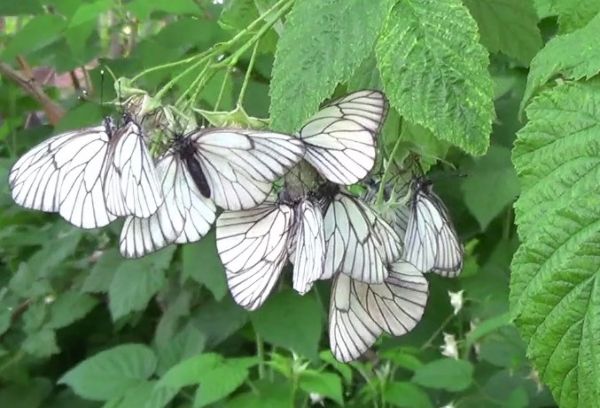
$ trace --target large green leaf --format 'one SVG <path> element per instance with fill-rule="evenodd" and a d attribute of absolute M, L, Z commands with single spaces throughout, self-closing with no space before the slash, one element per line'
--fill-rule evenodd
<path fill-rule="evenodd" d="M 515 322 L 526 342 L 528 354 L 561 407 L 595 406 L 600 398 L 600 365 L 596 359 L 600 352 L 600 344 L 597 333 L 600 328 L 600 293 L 598 288 L 600 249 L 600 216 L 598 179 L 600 175 L 600 83 L 587 83 L 583 84 L 575 83 L 563 85 L 543 93 L 533 101 L 527 110 L 530 121 L 518 135 L 513 154 L 513 159 L 520 177 L 523 191 L 516 205 L 516 220 L 523 243 L 515 255 L 512 266 L 510 303 Z"/>
<path fill-rule="evenodd" d="M 311 358 L 316 357 L 321 333 L 322 318 L 320 306 L 313 295 L 300 296 L 295 292 L 288 290 L 272 296 L 259 310 L 250 314 L 251 319 L 256 331 L 267 341 L 276 345 L 288 348 L 304 356 Z"/>
<path fill-rule="evenodd" d="M 130 388 L 135 387 L 148 378 L 154 371 L 156 367 L 156 358 L 153 352 L 144 345 L 130 344 L 121 345 L 99 353 L 85 360 L 69 371 L 60 379 L 58 383 L 66 384 L 72 388 L 78 395 L 91 400 L 105 401 L 121 395 Z"/>
<path fill-rule="evenodd" d="M 354 71 L 369 54 L 378 35 L 388 4 L 387 0 L 372 0 L 368 2 L 361 0 L 303 0 L 295 3 L 286 23 L 285 29 L 277 46 L 270 90 L 272 100 L 270 110 L 273 128 L 282 131 L 296 131 L 306 119 L 318 109 L 320 103 L 333 92 L 337 84 L 348 80 Z"/>
<path fill-rule="evenodd" d="M 15 35 L 8 43 L 1 55 L 2 59 L 8 61 L 12 60 L 18 55 L 27 55 L 28 53 L 36 51 L 47 46 L 60 38 L 65 27 L 65 20 L 58 16 L 48 14 L 46 15 L 40 15 L 33 18 L 19 31 Z"/>
<path fill-rule="evenodd" d="M 397 3 L 390 13 L 376 48 L 378 63 L 385 90 L 393 107 L 410 121 L 430 129 L 436 137 L 446 140 L 471 154 L 481 155 L 487 150 L 493 115 L 493 84 L 487 70 L 488 62 L 487 52 L 479 42 L 476 23 L 459 0 L 405 0 Z"/>
<path fill-rule="evenodd" d="M 447 358 L 436 360 L 420 367 L 416 369 L 411 382 L 430 388 L 437 389 L 442 389 L 454 392 L 465 390 L 473 383 L 473 374 L 474 368 L 472 364 L 464 360 L 458 360 Z"/>
<path fill-rule="evenodd" d="M 521 109 L 525 107 L 530 100 L 548 81 L 557 76 L 572 80 L 589 79 L 600 72 L 600 49 L 590 44 L 589 39 L 600 36 L 600 14 L 585 27 L 572 33 L 555 37 L 538 53 L 532 61 L 526 89 L 522 100 Z"/>
<path fill-rule="evenodd" d="M 596 0 L 535 0 L 537 10 L 540 17 L 558 16 L 561 32 L 568 32 L 584 26 L 595 16 L 600 12 L 600 3 Z"/>
<path fill-rule="evenodd" d="M 597 185 L 600 162 L 600 96 L 600 84 L 596 83 L 564 85 L 551 91 L 541 94 L 527 110 L 529 122 L 518 134 L 513 153 L 513 161 L 518 173 L 522 190 L 521 195 L 515 206 L 518 230 L 522 239 L 527 240 L 531 231 L 553 220 L 553 210 L 563 207 L 577 196 L 588 195 Z"/>
<path fill-rule="evenodd" d="M 342 393 L 342 385 L 341 378 L 336 374 L 325 372 L 320 372 L 312 370 L 307 370 L 302 372 L 299 381 L 299 387 L 308 393 L 315 393 L 329 398 L 337 402 L 342 406 L 344 405 Z"/>
<path fill-rule="evenodd" d="M 217 300 L 221 300 L 227 292 L 227 285 L 225 277 L 225 270 L 218 256 L 216 248 L 215 233 L 213 229 L 210 233 L 197 243 L 189 244 L 182 248 L 182 260 L 183 264 L 182 275 L 183 278 L 190 277 L 195 281 L 206 286 Z"/>
<path fill-rule="evenodd" d="M 482 43 L 492 52 L 502 52 L 507 55 L 514 58 L 524 66 L 528 66 L 530 61 L 542 46 L 542 40 L 540 32 L 537 26 L 538 18 L 532 0 L 463 0 L 478 24 Z"/>
<path fill-rule="evenodd" d="M 109 306 L 113 319 L 115 320 L 133 311 L 143 310 L 149 301 L 162 287 L 165 282 L 165 272 L 177 247 L 170 246 L 156 253 L 134 260 L 124 260 L 121 265 L 117 268 L 109 289 Z"/>
<path fill-rule="evenodd" d="M 69 291 L 59 295 L 55 301 L 50 305 L 50 318 L 46 326 L 52 329 L 56 329 L 64 327 L 82 318 L 91 311 L 93 307 L 97 304 L 97 300 L 87 294 Z"/>
<path fill-rule="evenodd" d="M 426 392 L 416 385 L 406 382 L 393 382 L 386 384 L 383 396 L 384 400 L 393 406 L 407 408 L 432 408 L 433 406 Z"/>

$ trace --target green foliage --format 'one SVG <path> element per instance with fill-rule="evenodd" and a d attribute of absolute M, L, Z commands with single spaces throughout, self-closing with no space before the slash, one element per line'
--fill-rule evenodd
<path fill-rule="evenodd" d="M 273 118 L 272 125 L 274 129 L 286 131 L 297 131 L 305 120 L 318 110 L 319 103 L 331 94 L 339 83 L 347 81 L 370 51 L 379 33 L 381 22 L 385 15 L 388 3 L 386 0 L 374 0 L 368 3 L 358 0 L 308 0 L 295 3 L 287 21 L 285 30 L 278 44 L 273 70 L 270 95 L 272 99 L 270 111 Z M 352 46 L 339 47 L 341 41 Z"/>
<path fill-rule="evenodd" d="M 57 217 L 15 207 L 7 183 L 0 184 L 0 406 L 23 408 L 77 408 L 304 407 L 314 405 L 358 407 L 509 407 L 596 406 L 599 396 L 596 286 L 598 258 L 598 180 L 600 117 L 600 65 L 595 43 L 600 27 L 600 2 L 593 0 L 230 0 L 221 5 L 211 0 L 111 1 L 107 0 L 0 0 L 0 118 L 0 179 L 7 180 L 10 166 L 27 150 L 53 134 L 99 122 L 106 114 L 121 115 L 109 102 L 125 100 L 132 90 L 114 86 L 112 74 L 134 80 L 126 84 L 189 113 L 193 107 L 234 126 L 266 126 L 294 132 L 324 101 L 357 89 L 383 89 L 391 102 L 388 118 L 379 138 L 377 176 L 385 170 L 401 177 L 417 154 L 446 206 L 465 247 L 465 266 L 459 280 L 428 275 L 430 294 L 424 317 L 413 332 L 400 338 L 383 337 L 361 361 L 343 365 L 330 353 L 326 326 L 331 282 L 320 282 L 304 297 L 293 292 L 287 268 L 263 308 L 250 313 L 237 306 L 229 294 L 225 274 L 216 251 L 214 230 L 197 243 L 169 247 L 138 260 L 124 260 L 118 250 L 120 222 L 99 230 L 79 231 Z M 48 100 L 66 111 L 57 123 L 49 122 Z M 463 291 L 463 306 L 455 313 L 447 293 Z M 19 71 L 25 80 L 15 81 L 5 68 Z"/>
<path fill-rule="evenodd" d="M 492 83 L 487 73 L 488 57 L 483 47 L 479 44 L 476 24 L 459 0 L 432 1 L 428 0 L 408 0 L 397 3 L 389 14 L 381 36 L 376 46 L 378 63 L 385 90 L 393 107 L 410 121 L 430 129 L 435 136 L 458 146 L 470 154 L 481 155 L 487 150 L 493 115 L 492 96 Z"/>

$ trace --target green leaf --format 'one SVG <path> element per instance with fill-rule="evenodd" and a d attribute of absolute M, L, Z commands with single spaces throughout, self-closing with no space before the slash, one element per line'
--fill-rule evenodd
<path fill-rule="evenodd" d="M 154 0 L 150 2 L 146 0 L 134 0 L 127 4 L 126 8 L 137 17 L 141 20 L 147 20 L 153 12 L 158 11 L 170 14 L 201 14 L 202 10 L 193 0 Z"/>
<path fill-rule="evenodd" d="M 303 356 L 310 358 L 316 357 L 321 334 L 322 319 L 320 306 L 313 295 L 301 296 L 289 290 L 273 295 L 258 311 L 249 314 L 255 329 L 266 341 L 276 345 L 288 348 Z"/>
<path fill-rule="evenodd" d="M 41 5 L 39 0 L 20 0 L 18 1 L 6 1 L 0 2 L 0 15 L 5 16 L 12 16 L 34 14 L 41 14 L 45 11 Z"/>
<path fill-rule="evenodd" d="M 40 358 L 46 358 L 60 351 L 56 342 L 56 334 L 54 330 L 44 328 L 29 334 L 21 345 L 24 351 L 33 356 Z"/>
<path fill-rule="evenodd" d="M 340 377 L 336 374 L 325 372 L 320 372 L 312 370 L 306 370 L 301 373 L 299 381 L 299 387 L 308 393 L 316 393 L 322 396 L 329 398 L 343 406 L 344 404 L 342 393 L 342 383 Z"/>
<path fill-rule="evenodd" d="M 213 301 L 206 303 L 193 314 L 194 324 L 206 337 L 207 346 L 214 346 L 222 342 L 245 325 L 248 320 L 248 312 L 235 303 L 229 295 L 219 302 Z"/>
<path fill-rule="evenodd" d="M 337 360 L 333 355 L 330 350 L 326 350 L 319 353 L 319 357 L 325 362 L 332 366 L 337 371 L 341 374 L 344 380 L 348 384 L 352 384 L 352 371 L 351 367 L 347 364 L 342 363 Z"/>
<path fill-rule="evenodd" d="M 464 360 L 457 360 L 448 358 L 444 358 L 429 363 L 417 369 L 412 379 L 412 382 L 433 389 L 443 389 L 452 392 L 456 392 L 466 390 L 473 383 L 473 374 L 474 368 L 472 364 Z"/>
<path fill-rule="evenodd" d="M 200 382 L 205 373 L 221 364 L 224 359 L 221 355 L 213 353 L 205 353 L 185 360 L 168 370 L 160 380 L 157 386 L 178 389 L 187 386 L 197 384 Z"/>
<path fill-rule="evenodd" d="M 487 52 L 479 42 L 476 24 L 460 0 L 404 0 L 396 4 L 388 16 L 383 32 L 377 43 L 376 53 L 385 91 L 393 107 L 411 122 L 428 128 L 439 138 L 447 141 L 474 155 L 481 155 L 487 150 L 493 115 L 493 83 L 487 70 L 488 62 Z"/>
<path fill-rule="evenodd" d="M 285 28 L 277 45 L 270 92 L 272 101 L 270 109 L 273 130 L 295 132 L 309 116 L 318 110 L 319 104 L 333 92 L 338 84 L 348 80 L 371 50 L 380 30 L 388 5 L 387 0 L 374 0 L 367 2 L 360 0 L 306 0 L 294 3 L 294 7 L 287 17 Z"/>
<path fill-rule="evenodd" d="M 589 39 L 600 36 L 600 14 L 585 27 L 572 33 L 558 36 L 549 41 L 546 45 L 535 57 L 532 61 L 525 92 L 521 104 L 521 109 L 525 108 L 535 94 L 549 81 L 557 76 L 571 80 L 589 79 L 600 72 L 600 50 L 589 42 Z"/>
<path fill-rule="evenodd" d="M 485 156 L 471 160 L 463 167 L 466 177 L 460 187 L 464 193 L 464 202 L 479 223 L 482 231 L 486 229 L 492 220 L 500 214 L 515 200 L 519 193 L 519 181 L 511 161 L 511 152 L 507 147 L 492 145 Z"/>
<path fill-rule="evenodd" d="M 162 287 L 165 281 L 165 272 L 169 265 L 176 248 L 172 246 L 163 249 L 160 251 L 136 260 L 124 260 L 122 264 L 117 268 L 109 289 L 109 309 L 114 320 L 124 316 L 133 311 L 139 311 L 144 309 L 150 300 Z"/>
<path fill-rule="evenodd" d="M 394 406 L 406 408 L 432 408 L 433 406 L 426 392 L 417 386 L 408 382 L 390 382 L 392 383 L 386 384 L 383 396 L 384 400 Z"/>
<path fill-rule="evenodd" d="M 67 326 L 76 321 L 82 318 L 90 312 L 97 303 L 97 300 L 88 295 L 71 291 L 67 291 L 58 295 L 56 300 L 50 305 L 50 318 L 46 325 L 47 328 L 56 329 Z"/>
<path fill-rule="evenodd" d="M 530 120 L 518 135 L 513 154 L 513 159 L 520 177 L 523 191 L 516 205 L 516 221 L 523 242 L 512 262 L 510 305 L 515 322 L 527 344 L 527 352 L 560 406 L 569 407 L 594 405 L 600 398 L 600 372 L 597 358 L 600 348 L 597 338 L 600 316 L 598 285 L 598 267 L 600 236 L 600 217 L 598 179 L 600 163 L 600 85 L 596 80 L 584 84 L 574 83 L 563 85 L 543 93 L 526 109 Z"/>
<path fill-rule="evenodd" d="M 182 278 L 188 277 L 201 284 L 206 286 L 217 300 L 221 300 L 227 292 L 227 285 L 225 277 L 225 270 L 217 254 L 215 236 L 215 230 L 213 229 L 201 241 L 191 244 L 185 245 L 182 249 Z"/>
<path fill-rule="evenodd" d="M 232 393 L 243 384 L 249 375 L 248 368 L 258 361 L 254 358 L 246 358 L 244 359 L 227 359 L 219 366 L 215 368 L 208 373 L 204 373 L 203 377 L 195 395 L 193 407 L 198 408 L 203 407 L 220 400 L 224 398 Z"/>
<path fill-rule="evenodd" d="M 561 86 L 540 95 L 526 110 L 530 121 L 518 134 L 513 153 L 513 162 L 518 173 L 521 186 L 521 194 L 515 205 L 516 221 L 520 237 L 526 242 L 532 230 L 553 221 L 553 212 L 580 196 L 587 196 L 596 191 L 598 170 L 600 165 L 600 108 L 600 82 Z M 522 291 L 516 290 L 514 281 L 511 288 L 511 297 Z M 515 302 L 512 298 L 511 303 L 514 308 Z"/>
<path fill-rule="evenodd" d="M 538 18 L 532 0 L 463 0 L 478 24 L 482 43 L 493 53 L 501 52 L 515 59 L 524 66 L 528 66 L 530 61 L 542 47 L 542 36 L 537 26 Z"/>
<path fill-rule="evenodd" d="M 52 392 L 52 383 L 48 380 L 44 378 L 34 378 L 24 383 L 9 384 L 5 383 L 1 389 L 0 387 L 0 400 L 2 403 L 3 407 L 18 408 L 28 408 L 47 407 L 44 403 L 49 394 Z"/>
<path fill-rule="evenodd" d="M 18 55 L 26 55 L 32 52 L 42 49 L 60 38 L 65 27 L 65 20 L 59 16 L 47 14 L 33 17 L 26 25 L 15 34 L 8 43 L 1 55 L 2 59 L 6 61 L 11 61 Z"/>
<path fill-rule="evenodd" d="M 76 394 L 90 400 L 105 401 L 124 394 L 129 389 L 137 386 L 152 375 L 156 366 L 156 358 L 153 352 L 147 346 L 136 344 L 121 345 L 99 353 L 85 360 L 69 371 L 58 382 L 67 385 L 73 389 Z"/>
<path fill-rule="evenodd" d="M 560 32 L 569 32 L 575 30 L 584 26 L 600 12 L 600 3 L 596 0 L 536 0 L 538 11 L 541 17 L 554 16 L 558 16 L 560 28 Z"/>
<path fill-rule="evenodd" d="M 87 276 L 82 287 L 82 291 L 91 293 L 108 292 L 112 281 L 118 267 L 124 262 L 124 258 L 120 254 L 118 249 L 114 248 L 104 252 L 96 262 Z"/>
<path fill-rule="evenodd" d="M 510 324 L 510 313 L 503 313 L 505 314 L 498 315 L 477 324 L 476 328 L 468 333 L 466 339 L 467 346 L 469 347 L 473 344 L 480 339 L 504 326 Z"/>

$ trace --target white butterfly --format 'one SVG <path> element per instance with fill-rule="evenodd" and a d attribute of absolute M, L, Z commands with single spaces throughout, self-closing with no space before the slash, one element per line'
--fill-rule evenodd
<path fill-rule="evenodd" d="M 323 177 L 336 184 L 348 185 L 353 184 L 364 178 L 373 167 L 376 155 L 376 145 L 375 138 L 379 132 L 387 114 L 388 104 L 384 95 L 380 91 L 362 90 L 348 95 L 329 104 L 312 117 L 300 131 L 299 136 L 304 142 L 306 146 L 306 154 L 305 159 L 318 170 Z"/>
<path fill-rule="evenodd" d="M 412 330 L 421 319 L 426 305 L 428 294 L 428 283 L 421 272 L 410 263 L 400 261 L 389 266 L 390 270 L 385 282 L 378 284 L 370 284 L 358 281 L 342 273 L 337 274 L 334 281 L 330 303 L 329 324 L 330 349 L 338 361 L 347 362 L 357 359 L 372 346 L 383 332 L 395 336 L 400 336 Z"/>
<path fill-rule="evenodd" d="M 52 137 L 36 146 L 19 159 L 12 168 L 9 177 L 12 196 L 16 203 L 24 207 L 49 212 L 58 212 L 61 216 L 74 225 L 83 228 L 95 228 L 105 226 L 115 219 L 118 214 L 112 213 L 107 205 L 105 194 L 107 190 L 114 188 L 115 194 L 125 201 L 131 212 L 144 213 L 150 212 L 156 203 L 150 203 L 143 197 L 152 196 L 152 201 L 156 201 L 152 184 L 154 168 L 152 161 L 129 158 L 121 153 L 134 152 L 147 158 L 148 153 L 141 140 L 141 132 L 138 125 L 131 121 L 117 129 L 111 119 L 107 118 L 102 125 L 68 132 Z M 106 186 L 105 176 L 111 164 L 118 174 L 110 188 Z M 120 150 L 118 157 L 109 153 L 116 148 Z M 113 158 L 117 160 L 113 163 L 109 163 Z"/>
<path fill-rule="evenodd" d="M 459 241 L 455 230 L 446 208 L 441 200 L 432 190 L 431 182 L 422 177 L 418 177 L 413 180 L 408 222 L 405 238 L 405 259 L 416 266 L 422 273 L 432 271 L 446 277 L 456 277 L 460 272 L 463 265 L 463 248 Z"/>
<path fill-rule="evenodd" d="M 304 153 L 302 142 L 291 136 L 270 132 L 236 129 L 202 129 L 175 137 L 171 148 L 158 164 L 165 201 L 156 214 L 146 219 L 131 217 L 126 220 L 121 234 L 120 245 L 121 253 L 128 257 L 139 257 L 173 243 L 181 243 L 197 241 L 207 233 L 215 218 L 215 204 L 229 210 L 238 210 L 255 207 L 266 199 L 272 188 L 272 182 L 297 163 Z"/>
<path fill-rule="evenodd" d="M 242 211 L 225 211 L 217 220 L 217 251 L 226 270 L 228 286 L 235 301 L 247 310 L 254 310 L 262 305 L 274 287 L 288 259 L 294 264 L 293 277 L 293 288 L 303 295 L 309 290 L 322 273 L 324 254 L 323 217 L 318 203 L 308 198 L 304 198 L 294 203 L 270 200 L 253 209 Z"/>
<path fill-rule="evenodd" d="M 323 279 L 331 278 L 339 272 L 366 283 L 383 283 L 388 273 L 386 266 L 401 258 L 401 242 L 399 237 L 387 223 L 377 214 L 360 200 L 345 193 L 340 192 L 332 196 L 324 218 L 324 228 L 326 247 L 326 255 Z M 327 193 L 331 196 L 331 191 Z"/>

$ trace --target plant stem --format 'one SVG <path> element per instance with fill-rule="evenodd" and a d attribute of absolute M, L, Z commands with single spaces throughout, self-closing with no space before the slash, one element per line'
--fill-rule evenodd
<path fill-rule="evenodd" d="M 257 356 L 259 360 L 258 367 L 258 373 L 259 379 L 264 379 L 265 377 L 265 360 L 264 343 L 259 333 L 255 332 L 256 343 L 257 351 Z"/>
<path fill-rule="evenodd" d="M 401 143 L 400 132 L 396 141 L 393 148 L 390 156 L 385 164 L 385 168 L 382 177 L 378 192 L 377 191 L 376 206 L 381 205 L 383 201 L 383 197 L 386 183 L 388 178 L 392 163 L 394 162 L 394 158 Z"/>
<path fill-rule="evenodd" d="M 260 37 L 255 43 L 247 69 L 244 78 L 240 92 L 238 96 L 238 100 L 237 101 L 236 106 L 242 106 L 245 93 L 248 85 L 255 61 L 259 43 L 260 43 Z"/>
<path fill-rule="evenodd" d="M 217 100 L 213 108 L 214 111 L 218 111 L 218 109 L 222 100 L 227 82 L 231 73 L 231 67 L 228 67 L 225 73 L 224 74 L 223 80 L 220 88 Z"/>
<path fill-rule="evenodd" d="M 444 321 L 440 326 L 425 343 L 421 346 L 420 350 L 424 350 L 431 346 L 431 345 L 435 339 L 443 330 L 452 319 L 455 316 L 451 313 Z"/>

